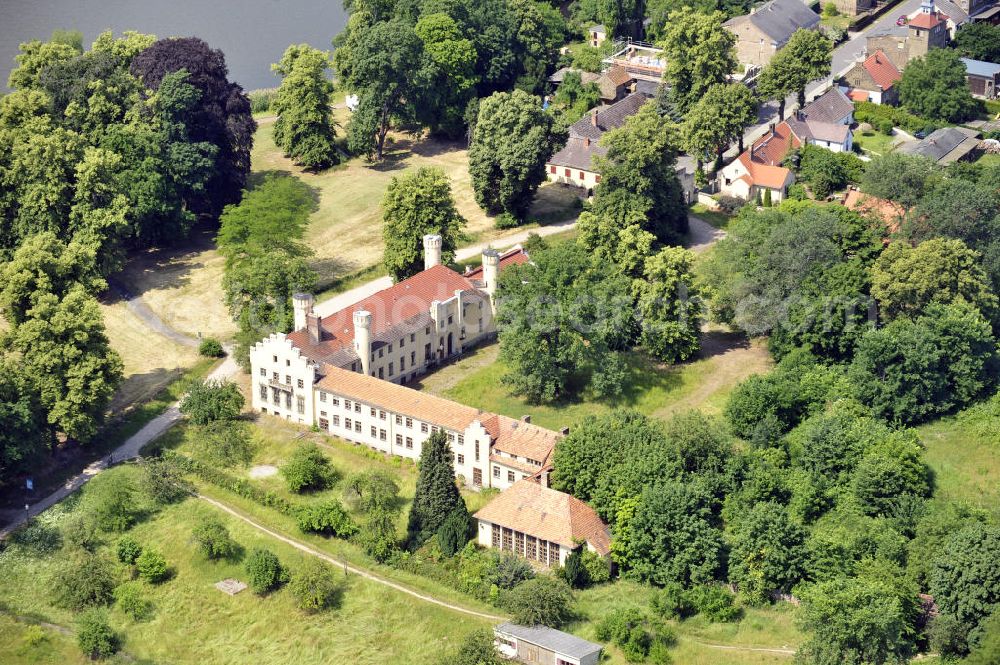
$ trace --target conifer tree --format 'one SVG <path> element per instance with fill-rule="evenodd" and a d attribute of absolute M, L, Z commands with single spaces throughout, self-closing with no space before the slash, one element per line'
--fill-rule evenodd
<path fill-rule="evenodd" d="M 409 516 L 408 529 L 408 538 L 412 546 L 417 547 L 435 534 L 448 517 L 457 510 L 467 510 L 455 482 L 452 453 L 448 444 L 446 435 L 442 430 L 432 434 L 423 444 L 419 465 L 419 473 L 414 497 Z"/>

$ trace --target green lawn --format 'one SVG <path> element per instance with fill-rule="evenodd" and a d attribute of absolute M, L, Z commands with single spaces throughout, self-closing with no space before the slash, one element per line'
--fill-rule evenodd
<path fill-rule="evenodd" d="M 670 651 L 675 663 L 687 665 L 738 665 L 792 663 L 793 657 L 789 654 L 755 651 L 749 649 L 781 649 L 794 650 L 801 640 L 801 635 L 793 625 L 794 607 L 785 603 L 779 603 L 770 608 L 746 609 L 742 620 L 732 623 L 711 623 L 698 616 L 682 621 L 667 621 L 678 637 L 678 644 Z M 582 618 L 571 626 L 572 631 L 587 639 L 595 640 L 594 632 L 596 624 L 606 613 L 618 608 L 634 608 L 647 612 L 653 592 L 652 587 L 629 581 L 618 581 L 578 592 L 577 609 Z M 609 657 L 607 662 L 616 665 L 628 662 L 616 647 L 610 646 L 605 650 Z"/>
<path fill-rule="evenodd" d="M 82 665 L 90 661 L 81 654 L 73 636 L 52 628 L 39 625 L 28 620 L 18 620 L 0 610 L 0 652 L 0 663 L 15 664 L 22 663 L 40 665 Z"/>
<path fill-rule="evenodd" d="M 354 575 L 346 577 L 339 607 L 313 616 L 298 611 L 286 589 L 260 599 L 248 590 L 232 598 L 213 588 L 214 583 L 227 577 L 246 578 L 240 562 L 208 562 L 190 544 L 190 531 L 202 517 L 218 515 L 244 550 L 266 545 L 294 570 L 308 556 L 194 498 L 162 510 L 132 529 L 132 536 L 163 554 L 174 571 L 173 579 L 156 587 L 144 584 L 148 596 L 155 605 L 155 615 L 149 622 L 135 623 L 114 609 L 110 615 L 113 627 L 124 635 L 123 649 L 136 659 L 178 663 L 278 663 L 299 664 L 408 662 L 433 663 L 466 632 L 487 622 L 434 605 Z M 73 555 L 64 548 L 45 558 L 27 556 L 19 547 L 10 547 L 0 554 L 0 600 L 11 614 L 29 614 L 62 625 L 73 626 L 73 613 L 51 605 L 51 574 Z M 59 525 L 72 511 L 74 502 L 67 502 L 46 513 L 42 521 Z M 6 655 L 0 646 L 0 662 L 15 664 L 56 661 L 30 655 Z M 101 550 L 107 550 L 116 539 L 110 536 Z M 113 473 L 130 473 L 132 469 L 119 469 Z M 60 662 L 76 662 L 71 655 Z"/>
<path fill-rule="evenodd" d="M 895 144 L 900 138 L 896 136 L 887 136 L 879 132 L 874 130 L 862 132 L 858 130 L 854 130 L 853 142 L 861 148 L 864 152 L 870 156 L 880 156 L 892 151 Z"/>
<path fill-rule="evenodd" d="M 1000 506 L 1000 406 L 1000 397 L 956 416 L 947 417 L 918 428 L 919 437 L 926 447 L 925 457 L 935 474 L 936 496 L 946 500 L 964 501 L 992 510 Z"/>
<path fill-rule="evenodd" d="M 455 362 L 420 379 L 419 388 L 471 406 L 516 418 L 530 413 L 533 423 L 553 429 L 572 426 L 587 415 L 605 413 L 614 408 L 633 408 L 651 416 L 664 418 L 680 410 L 697 408 L 707 413 L 720 413 L 732 388 L 750 374 L 766 372 L 772 365 L 765 346 L 759 339 L 748 343 L 739 336 L 718 332 L 709 332 L 702 358 L 675 366 L 664 366 L 639 353 L 629 353 L 625 395 L 618 402 L 600 401 L 583 398 L 547 405 L 530 405 L 522 398 L 510 395 L 500 380 L 507 370 L 498 359 L 498 344 L 488 345 L 464 356 Z"/>
<path fill-rule="evenodd" d="M 732 217 L 723 212 L 716 210 L 712 210 L 703 204 L 699 203 L 695 203 L 690 206 L 690 211 L 692 215 L 701 219 L 716 228 L 721 229 L 726 229 Z"/>

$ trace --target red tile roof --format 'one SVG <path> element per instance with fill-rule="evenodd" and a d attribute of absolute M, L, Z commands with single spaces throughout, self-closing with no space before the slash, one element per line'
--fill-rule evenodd
<path fill-rule="evenodd" d="M 779 165 L 791 149 L 799 147 L 800 143 L 786 122 L 781 122 L 771 131 L 756 140 L 752 145 L 750 152 L 753 162 L 760 164 L 775 166 Z"/>
<path fill-rule="evenodd" d="M 501 272 L 509 266 L 522 264 L 526 263 L 529 259 L 527 252 L 519 245 L 518 245 L 500 255 L 499 267 Z M 483 269 L 481 263 L 476 267 L 471 269 L 464 273 L 465 278 L 474 280 L 483 278 Z"/>
<path fill-rule="evenodd" d="M 943 14 L 936 12 L 930 13 L 924 13 L 922 12 L 908 22 L 908 26 L 930 30 L 944 22 Z"/>
<path fill-rule="evenodd" d="M 853 89 L 848 91 L 848 96 L 852 101 L 856 101 L 865 102 L 869 100 L 869 92 L 862 90 Z"/>
<path fill-rule="evenodd" d="M 475 514 L 476 519 L 516 530 L 534 537 L 550 541 L 572 549 L 581 541 L 588 542 L 602 557 L 610 553 L 610 531 L 590 506 L 568 494 L 545 487 L 526 479 L 515 483 Z"/>
<path fill-rule="evenodd" d="M 354 339 L 353 312 L 364 309 L 372 314 L 371 333 L 373 339 L 393 326 L 428 313 L 432 301 L 452 298 L 456 290 L 468 291 L 479 288 L 470 279 L 443 265 L 436 265 L 377 293 L 321 319 L 322 338 L 318 344 L 311 343 L 307 331 L 301 330 L 290 333 L 288 337 L 303 354 L 316 361 L 323 361 L 334 353 L 344 348 L 352 348 Z"/>
<path fill-rule="evenodd" d="M 891 62 L 883 51 L 879 49 L 865 60 L 862 65 L 877 85 L 879 85 L 883 91 L 889 89 L 901 78 L 901 74 L 894 64 Z"/>

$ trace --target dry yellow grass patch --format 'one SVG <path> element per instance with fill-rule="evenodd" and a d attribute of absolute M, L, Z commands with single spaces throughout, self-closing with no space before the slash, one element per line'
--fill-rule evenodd
<path fill-rule="evenodd" d="M 499 231 L 494 228 L 494 219 L 483 212 L 476 203 L 468 170 L 468 152 L 463 143 L 417 138 L 403 134 L 391 134 L 384 163 L 374 165 L 361 158 L 355 158 L 337 167 L 318 173 L 307 172 L 293 164 L 274 143 L 271 123 L 262 123 L 255 136 L 252 162 L 254 173 L 273 171 L 292 173 L 315 190 L 319 201 L 317 210 L 312 216 L 306 239 L 316 254 L 314 266 L 320 274 L 321 284 L 379 263 L 383 252 L 381 199 L 392 178 L 421 167 L 430 166 L 441 168 L 450 180 L 457 209 L 467 219 L 466 233 L 472 240 L 499 240 L 526 228 Z M 563 213 L 563 218 L 571 215 L 577 194 L 573 189 L 556 186 L 542 186 L 528 219 L 551 219 Z"/>
<path fill-rule="evenodd" d="M 129 310 L 123 301 L 117 301 L 111 304 L 101 304 L 107 334 L 113 348 L 121 355 L 124 365 L 125 379 L 112 400 L 111 411 L 117 412 L 132 403 L 144 401 L 151 398 L 168 383 L 179 376 L 199 359 L 196 349 L 182 345 L 153 332 L 136 316 Z"/>
<path fill-rule="evenodd" d="M 225 340 L 235 335 L 236 327 L 222 301 L 222 283 L 224 260 L 204 233 L 187 247 L 153 250 L 134 256 L 119 279 L 134 293 L 140 295 L 149 307 L 169 326 L 190 336 L 210 336 Z"/>

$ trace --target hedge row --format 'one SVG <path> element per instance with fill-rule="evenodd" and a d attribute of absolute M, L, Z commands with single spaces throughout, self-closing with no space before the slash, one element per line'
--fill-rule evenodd
<path fill-rule="evenodd" d="M 297 505 L 278 495 L 255 485 L 246 479 L 238 478 L 204 463 L 172 450 L 164 450 L 161 456 L 175 463 L 186 472 L 193 474 L 202 480 L 225 490 L 230 491 L 259 505 L 276 510 L 281 513 L 294 519 L 301 530 L 305 532 L 316 532 L 346 538 L 357 532 L 357 528 L 340 502 L 334 499 L 310 506 Z"/>
<path fill-rule="evenodd" d="M 854 117 L 858 123 L 868 123 L 878 130 L 883 132 L 883 128 L 899 127 L 911 133 L 921 131 L 930 132 L 937 128 L 936 124 L 926 119 L 911 114 L 900 108 L 868 102 L 856 102 Z"/>

